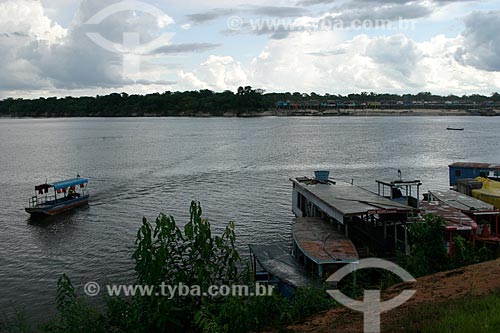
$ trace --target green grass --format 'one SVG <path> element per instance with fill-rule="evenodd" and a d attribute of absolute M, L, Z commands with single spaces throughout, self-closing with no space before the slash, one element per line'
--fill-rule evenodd
<path fill-rule="evenodd" d="M 437 332 L 444 333 L 468 333 L 472 332 L 479 333 L 495 333 L 499 332 L 500 324 L 500 291 L 486 297 L 478 299 L 468 296 L 463 299 L 431 306 L 426 306 L 420 310 L 408 312 L 404 322 L 400 322 L 398 326 L 406 332 L 414 332 L 433 333 Z"/>

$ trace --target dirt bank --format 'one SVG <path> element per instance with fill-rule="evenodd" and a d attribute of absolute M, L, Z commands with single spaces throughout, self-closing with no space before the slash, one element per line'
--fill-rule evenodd
<path fill-rule="evenodd" d="M 470 295 L 478 297 L 489 295 L 500 288 L 500 259 L 461 268 L 453 271 L 443 272 L 420 278 L 413 284 L 400 284 L 387 289 L 383 294 L 383 299 L 390 299 L 398 295 L 402 290 L 409 289 L 417 290 L 416 295 L 409 301 L 400 307 L 382 315 L 382 332 L 393 332 L 398 331 L 398 323 L 407 320 L 412 311 L 430 305 L 434 305 L 448 301 L 461 299 Z M 342 307 L 313 316 L 303 323 L 287 327 L 284 331 L 289 332 L 313 332 L 317 333 L 334 332 L 362 332 L 363 324 L 363 319 L 362 315 Z"/>

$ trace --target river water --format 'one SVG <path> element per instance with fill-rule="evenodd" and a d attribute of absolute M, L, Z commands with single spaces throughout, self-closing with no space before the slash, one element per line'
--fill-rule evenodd
<path fill-rule="evenodd" d="M 235 220 L 239 248 L 246 255 L 248 243 L 277 243 L 287 246 L 291 238 L 291 185 L 288 177 L 310 175 L 317 169 L 331 170 L 331 176 L 376 190 L 375 179 L 394 179 L 401 168 L 404 178 L 422 179 L 424 190 L 448 187 L 447 165 L 455 161 L 500 162 L 500 118 L 462 117 L 348 117 L 343 118 L 263 118 L 241 119 L 208 118 L 204 119 L 186 118 L 0 119 L 0 312 L 5 317 L 16 311 L 24 311 L 31 320 L 40 321 L 55 313 L 54 299 L 57 279 L 64 273 L 70 276 L 79 293 L 86 282 L 123 283 L 133 278 L 131 250 L 143 216 L 153 219 L 161 212 L 174 215 L 181 224 L 187 219 L 191 199 L 201 201 L 205 217 L 209 218 L 217 233 L 231 220 Z M 91 202 L 89 207 L 35 223 L 30 221 L 24 210 L 36 184 L 75 177 L 77 173 L 90 179 Z M 464 132 L 446 131 L 447 126 L 464 127 Z"/>

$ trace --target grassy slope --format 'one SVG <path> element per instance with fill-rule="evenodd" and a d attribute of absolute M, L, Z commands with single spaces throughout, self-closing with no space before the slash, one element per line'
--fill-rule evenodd
<path fill-rule="evenodd" d="M 382 315 L 382 332 L 499 332 L 500 328 L 500 259 L 496 260 L 482 263 L 461 268 L 453 271 L 443 272 L 417 279 L 417 284 L 400 284 L 392 287 L 383 292 L 383 299 L 390 299 L 398 295 L 402 290 L 411 289 L 417 290 L 416 295 L 409 301 L 400 307 Z M 363 324 L 363 319 L 362 315 L 342 307 L 315 315 L 301 324 L 289 326 L 287 332 L 362 332 Z"/>
<path fill-rule="evenodd" d="M 406 332 L 415 332 L 432 333 L 439 332 L 468 333 L 473 332 L 496 333 L 500 331 L 500 292 L 481 298 L 467 297 L 459 301 L 448 302 L 440 305 L 429 305 L 411 313 L 411 320 L 406 320 L 394 326 Z"/>

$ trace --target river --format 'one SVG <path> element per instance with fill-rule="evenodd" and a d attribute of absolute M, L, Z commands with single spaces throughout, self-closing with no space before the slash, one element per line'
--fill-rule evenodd
<path fill-rule="evenodd" d="M 401 168 L 404 178 L 422 179 L 424 190 L 448 187 L 448 164 L 457 161 L 500 162 L 500 118 L 459 117 L 346 117 L 342 118 L 156 118 L 0 119 L 0 312 L 7 316 L 15 311 L 24 311 L 33 321 L 40 321 L 55 313 L 56 281 L 64 273 L 68 274 L 79 291 L 86 282 L 122 283 L 133 279 L 132 246 L 143 216 L 153 220 L 161 212 L 174 215 L 181 224 L 187 219 L 191 199 L 201 201 L 204 213 L 218 233 L 231 220 L 235 221 L 239 247 L 246 256 L 248 243 L 277 243 L 287 246 L 291 236 L 291 185 L 288 177 L 310 175 L 317 169 L 331 170 L 331 177 L 351 181 L 376 191 L 375 179 L 394 179 Z M 75 177 L 77 173 L 90 179 L 91 206 L 36 223 L 31 222 L 24 210 L 36 184 Z M 445 130 L 449 126 L 466 128 L 463 132 Z"/>

